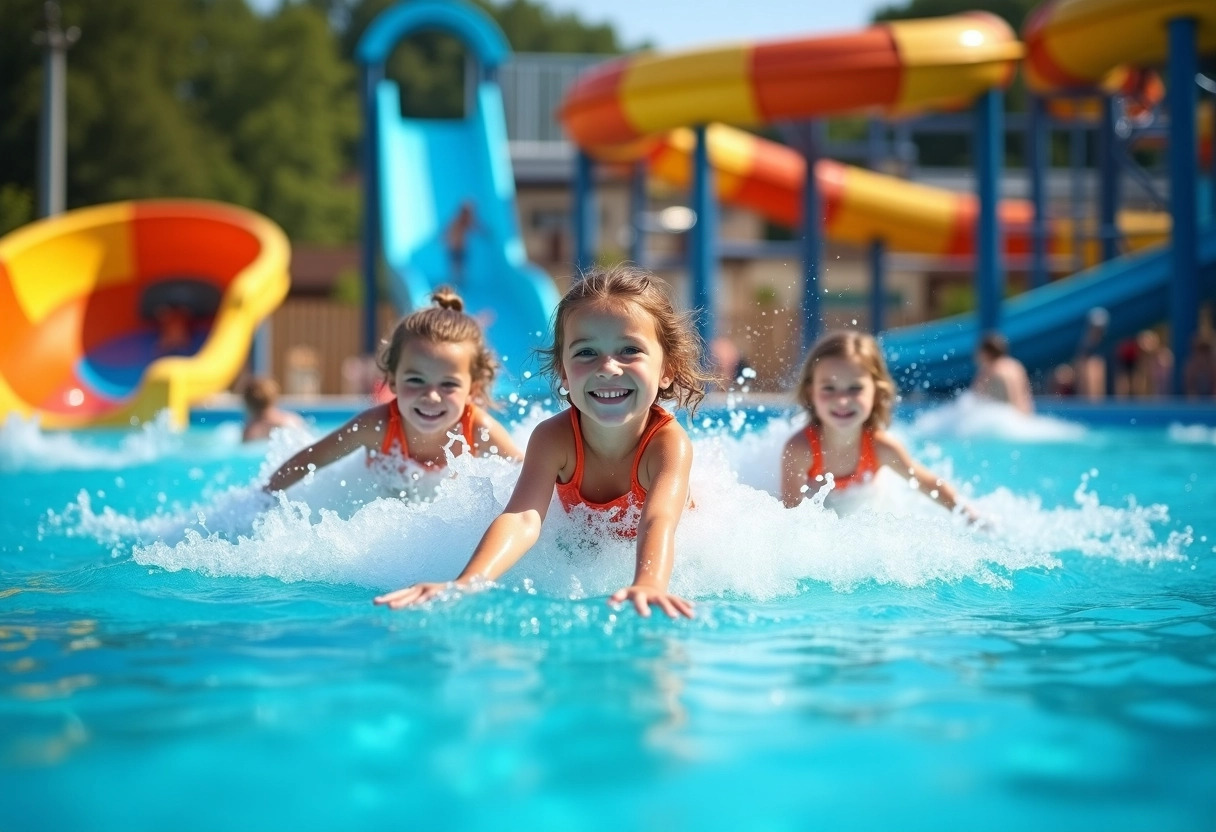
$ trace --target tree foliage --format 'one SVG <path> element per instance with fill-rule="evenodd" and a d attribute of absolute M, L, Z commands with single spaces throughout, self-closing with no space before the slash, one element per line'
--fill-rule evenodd
<path fill-rule="evenodd" d="M 67 55 L 67 205 L 75 207 L 123 199 L 175 196 L 219 199 L 251 207 L 278 221 L 294 239 L 322 243 L 353 239 L 357 226 L 358 198 L 355 171 L 360 122 L 353 51 L 365 27 L 391 0 L 294 0 L 257 15 L 245 0 L 60 0 L 63 26 L 79 26 L 82 36 Z M 29 220 L 36 186 L 38 125 L 42 103 L 43 53 L 32 37 L 43 25 L 43 0 L 0 0 L 0 209 L 0 233 Z M 463 105 L 463 48 L 451 38 L 428 31 L 403 43 L 392 57 L 388 72 L 401 83 L 409 112 L 427 116 L 459 114 Z M 611 27 L 582 25 L 573 15 L 555 14 L 532 0 L 513 0 L 497 5 L 481 3 L 504 29 L 513 47 L 522 51 L 613 52 L 620 48 Z"/>
<path fill-rule="evenodd" d="M 982 9 L 1003 18 L 1016 32 L 1020 32 L 1022 24 L 1031 10 L 1041 4 L 1042 0 L 984 0 L 978 3 L 974 0 L 908 0 L 908 2 L 886 6 L 879 9 L 874 14 L 875 21 L 927 18 L 963 13 Z"/>

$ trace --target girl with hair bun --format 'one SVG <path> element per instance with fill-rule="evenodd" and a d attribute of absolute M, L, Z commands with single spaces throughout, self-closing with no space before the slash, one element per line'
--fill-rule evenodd
<path fill-rule="evenodd" d="M 452 454 L 472 453 L 478 456 L 496 455 L 519 460 L 523 456 L 504 427 L 483 409 L 491 404 L 489 396 L 498 367 L 478 322 L 464 311 L 463 300 L 449 287 L 443 286 L 432 295 L 433 304 L 401 318 L 376 362 L 395 398 L 365 410 L 334 431 L 290 458 L 272 475 L 264 490 L 281 491 L 302 479 L 311 470 L 322 468 L 363 447 L 370 460 L 399 461 L 402 467 L 416 466 L 425 471 L 441 471 L 446 465 L 445 449 L 450 445 Z"/>

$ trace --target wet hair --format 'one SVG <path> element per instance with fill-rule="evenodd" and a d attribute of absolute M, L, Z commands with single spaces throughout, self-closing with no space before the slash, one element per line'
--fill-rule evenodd
<path fill-rule="evenodd" d="M 890 424 L 896 391 L 895 385 L 887 367 L 880 348 L 872 335 L 849 331 L 838 331 L 825 334 L 812 347 L 802 367 L 796 392 L 796 399 L 805 409 L 812 425 L 818 425 L 819 421 L 807 388 L 820 361 L 831 358 L 842 358 L 856 360 L 875 382 L 874 408 L 865 423 L 865 427 L 875 429 L 885 428 Z"/>
<path fill-rule="evenodd" d="M 978 346 L 978 350 L 993 359 L 1001 358 L 1009 354 L 1008 340 L 998 332 L 988 332 L 983 335 Z"/>
<path fill-rule="evenodd" d="M 563 347 L 566 321 L 573 311 L 588 305 L 601 305 L 623 309 L 631 305 L 647 314 L 653 322 L 658 340 L 663 352 L 665 370 L 672 378 L 672 383 L 658 391 L 658 400 L 674 400 L 677 405 L 693 413 L 705 396 L 705 387 L 716 379 L 704 366 L 704 345 L 693 324 L 692 313 L 675 311 L 669 297 L 669 289 L 665 283 L 647 270 L 627 263 L 608 267 L 596 267 L 586 273 L 571 286 L 559 303 L 554 314 L 552 346 L 540 350 L 542 371 L 557 383 L 561 376 Z"/>
<path fill-rule="evenodd" d="M 252 377 L 245 385 L 242 391 L 243 400 L 247 409 L 255 413 L 263 413 L 275 404 L 280 394 L 280 387 L 272 377 Z"/>
<path fill-rule="evenodd" d="M 422 339 L 435 343 L 469 343 L 474 347 L 469 370 L 472 378 L 471 391 L 474 397 L 485 404 L 491 403 L 490 394 L 498 367 L 494 354 L 488 347 L 482 327 L 472 316 L 465 312 L 463 299 L 450 286 L 440 286 L 431 296 L 433 305 L 412 312 L 399 320 L 377 359 L 377 366 L 384 375 L 386 381 L 392 380 L 406 343 L 414 339 Z"/>

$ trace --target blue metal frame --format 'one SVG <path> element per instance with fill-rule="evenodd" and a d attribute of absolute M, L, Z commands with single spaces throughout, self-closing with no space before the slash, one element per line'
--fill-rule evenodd
<path fill-rule="evenodd" d="M 1199 296 L 1197 199 L 1196 195 L 1198 142 L 1196 128 L 1197 93 L 1194 81 L 1197 70 L 1197 27 L 1194 18 L 1178 18 L 1170 21 L 1168 26 L 1169 50 L 1167 69 L 1167 103 L 1170 117 L 1169 160 L 1173 274 L 1170 297 L 1171 321 L 1171 345 L 1175 358 L 1173 373 L 1173 392 L 1181 393 L 1183 385 L 1183 369 L 1196 328 Z"/>
<path fill-rule="evenodd" d="M 796 132 L 800 151 L 805 161 L 802 214 L 803 243 L 802 248 L 803 264 L 802 305 L 803 320 L 802 335 L 803 352 L 807 351 L 819 337 L 823 325 L 820 275 L 823 247 L 823 203 L 815 171 L 822 152 L 821 122 L 807 121 Z"/>
<path fill-rule="evenodd" d="M 593 159 L 580 149 L 575 158 L 574 199 L 572 218 L 574 229 L 574 265 L 576 277 L 584 273 L 593 266 L 597 241 L 598 220 L 596 214 L 595 173 L 595 164 Z"/>
<path fill-rule="evenodd" d="M 380 231 L 382 225 L 378 142 L 379 128 L 378 110 L 375 104 L 375 91 L 384 77 L 384 68 L 382 63 L 360 65 L 360 97 L 365 119 L 365 127 L 361 145 L 363 176 L 363 202 L 361 268 L 363 279 L 363 351 L 366 356 L 375 354 L 377 345 L 378 265 L 382 241 Z"/>
<path fill-rule="evenodd" d="M 693 177 L 692 206 L 697 219 L 689 235 L 689 268 L 692 287 L 692 305 L 699 313 L 697 318 L 700 335 L 707 344 L 715 335 L 716 321 L 717 267 L 716 254 L 717 214 L 713 172 L 709 158 L 706 126 L 700 125 L 694 129 L 696 139 L 693 160 Z"/>
<path fill-rule="evenodd" d="M 1047 171 L 1050 166 L 1049 137 L 1049 126 L 1047 121 L 1044 100 L 1040 96 L 1030 95 L 1028 101 L 1027 137 L 1026 142 L 1026 164 L 1029 177 L 1029 187 L 1033 213 L 1031 231 L 1031 258 L 1030 281 L 1031 288 L 1038 288 L 1047 284 L 1049 278 L 1047 264 L 1048 234 Z"/>
<path fill-rule="evenodd" d="M 1004 275 L 1002 261 L 1001 231 L 998 218 L 999 186 L 1003 154 L 1003 94 L 998 90 L 989 90 L 977 100 L 975 107 L 974 159 L 976 170 L 979 207 L 976 231 L 976 288 L 979 324 L 981 331 L 995 330 L 999 328 L 1004 286 Z"/>
<path fill-rule="evenodd" d="M 872 334 L 877 335 L 885 329 L 885 309 L 886 289 L 885 285 L 886 261 L 886 247 L 884 241 L 880 239 L 873 239 L 869 247 L 869 256 L 871 275 L 870 308 L 870 324 Z"/>
<path fill-rule="evenodd" d="M 629 258 L 635 265 L 644 266 L 646 237 L 645 214 L 647 203 L 647 191 L 646 187 L 647 167 L 644 161 L 634 162 L 631 173 L 630 184 L 630 233 Z"/>
<path fill-rule="evenodd" d="M 1116 101 L 1112 95 L 1103 95 L 1101 101 L 1101 111 L 1098 134 L 1099 174 L 1099 229 L 1101 258 L 1103 262 L 1113 259 L 1119 255 L 1120 234 L 1117 223 L 1117 209 L 1120 199 L 1120 172 L 1118 148 Z"/>

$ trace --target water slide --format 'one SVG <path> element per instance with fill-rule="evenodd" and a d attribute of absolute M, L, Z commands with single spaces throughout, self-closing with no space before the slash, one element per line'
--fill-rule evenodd
<path fill-rule="evenodd" d="M 285 298 L 289 285 L 289 244 L 281 229 L 262 215 L 221 203 L 187 200 L 155 200 L 115 203 L 77 210 L 25 226 L 0 239 L 0 415 L 36 416 L 45 428 L 129 426 L 167 409 L 175 426 L 185 426 L 191 405 L 230 386 L 243 368 L 256 328 Z"/>
<path fill-rule="evenodd" d="M 478 8 L 427 0 L 393 6 L 375 19 L 360 41 L 356 55 L 364 71 L 367 125 L 370 232 L 378 239 L 395 302 L 404 312 L 429 305 L 431 292 L 440 285 L 452 284 L 465 299 L 468 310 L 485 323 L 489 343 L 501 357 L 500 392 L 519 391 L 531 395 L 547 393 L 549 384 L 537 376 L 533 349 L 543 345 L 559 295 L 549 275 L 528 261 L 518 226 L 514 185 L 500 88 L 492 71 L 511 55 L 502 30 Z M 460 39 L 480 64 L 480 75 L 461 119 L 419 119 L 402 116 L 398 84 L 383 77 L 383 65 L 399 40 L 422 29 L 443 31 Z M 471 213 L 462 263 L 457 268 L 449 249 L 449 228 L 465 206 Z"/>
<path fill-rule="evenodd" d="M 784 120 L 872 112 L 892 115 L 963 106 L 985 90 L 1008 84 L 1023 52 L 1007 24 L 992 15 L 975 13 L 927 20 L 883 23 L 856 33 L 722 47 L 668 55 L 645 54 L 605 63 L 578 79 L 563 104 L 561 118 L 571 138 L 595 157 L 615 161 L 647 160 L 652 172 L 679 185 L 688 182 L 692 136 L 678 127 L 718 120 L 753 126 Z M 814 171 L 825 202 L 824 232 L 834 240 L 862 244 L 882 238 L 895 250 L 947 255 L 972 253 L 977 204 L 973 195 L 955 194 L 824 160 Z M 709 152 L 720 197 L 791 225 L 799 224 L 805 165 L 799 153 L 735 129 L 716 124 L 709 129 Z M 898 369 L 917 363 L 916 382 L 938 387 L 955 378 L 954 371 L 934 369 L 946 354 L 936 345 L 924 355 L 919 348 L 943 330 L 916 327 L 890 333 L 885 339 Z M 1030 205 L 1024 201 L 1003 201 L 999 208 L 1007 253 L 1028 252 Z M 1168 220 L 1160 215 L 1126 214 L 1119 217 L 1131 251 L 1160 242 L 1168 231 Z M 1099 288 L 1086 290 L 1070 320 L 1074 340 L 1090 305 L 1120 306 Z M 1058 221 L 1050 228 L 1049 253 L 1068 254 L 1073 229 Z M 1120 26 L 1115 51 L 1153 35 L 1140 30 L 1143 20 Z M 963 356 L 969 371 L 976 326 L 965 317 L 949 325 L 969 337 Z M 1209 19 L 1216 4 L 1206 4 L 1201 16 Z M 1149 268 L 1139 273 L 1157 290 L 1165 286 L 1148 280 Z M 900 356 L 917 355 L 904 367 Z M 1179 0 L 1196 6 L 1203 0 Z"/>

